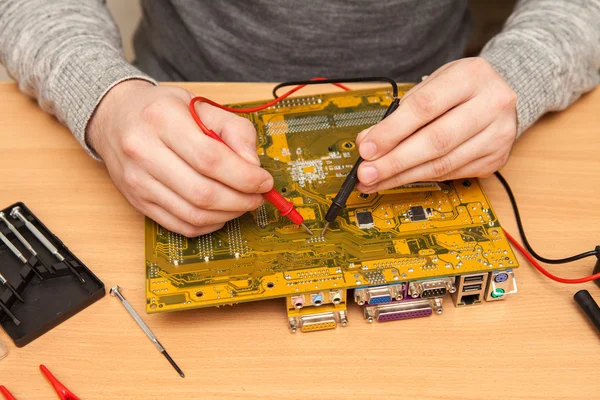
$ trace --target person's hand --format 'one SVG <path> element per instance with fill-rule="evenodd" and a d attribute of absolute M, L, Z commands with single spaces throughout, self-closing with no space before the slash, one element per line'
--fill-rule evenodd
<path fill-rule="evenodd" d="M 376 125 L 360 133 L 357 138 L 360 154 L 365 160 L 359 168 L 358 175 L 360 182 L 357 189 L 365 193 L 371 193 L 418 181 L 439 181 L 469 177 L 486 177 L 501 168 L 507 161 L 517 133 L 516 95 L 501 76 L 482 58 L 461 59 L 444 65 L 422 82 L 413 88 L 403 97 L 397 110 L 387 118 Z"/>
<path fill-rule="evenodd" d="M 199 104 L 196 109 L 203 122 L 221 136 L 234 151 L 203 133 L 192 118 L 188 106 L 193 95 L 180 88 L 154 85 L 140 80 L 132 80 L 117 84 L 101 102 L 88 126 L 86 138 L 89 145 L 102 157 L 117 188 L 133 206 L 166 228 L 190 237 L 211 232 L 220 228 L 228 221 L 258 207 L 264 201 L 260 194 L 273 188 L 273 179 L 269 173 L 262 169 L 256 152 L 256 131 L 250 121 L 206 104 Z"/>

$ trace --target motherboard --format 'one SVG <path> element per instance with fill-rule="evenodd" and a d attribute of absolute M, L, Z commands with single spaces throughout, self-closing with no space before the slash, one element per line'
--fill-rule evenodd
<path fill-rule="evenodd" d="M 153 313 L 225 305 L 276 298 L 286 299 L 288 328 L 305 332 L 334 328 L 348 323 L 346 309 L 352 302 L 362 308 L 365 320 L 381 322 L 440 314 L 445 296 L 450 295 L 455 306 L 469 306 L 504 299 L 517 290 L 513 269 L 519 265 L 477 178 L 439 182 L 419 182 L 371 194 L 352 192 L 346 207 L 324 236 L 312 236 L 280 215 L 270 203 L 227 223 L 224 228 L 211 234 L 190 238 L 168 231 L 150 219 L 145 222 L 147 312 Z M 355 140 L 358 132 L 379 122 L 392 100 L 390 89 L 373 89 L 290 98 L 262 111 L 243 115 L 254 123 L 258 134 L 257 151 L 263 167 L 273 175 L 276 188 L 294 205 L 314 233 L 322 230 L 324 216 L 333 198 L 358 157 Z M 231 106 L 246 109 L 263 103 L 256 102 Z M 410 89 L 411 85 L 400 86 L 400 95 Z"/>

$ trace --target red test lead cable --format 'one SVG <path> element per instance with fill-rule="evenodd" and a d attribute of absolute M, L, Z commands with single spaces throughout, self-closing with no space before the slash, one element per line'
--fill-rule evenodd
<path fill-rule="evenodd" d="M 516 247 L 519 252 L 537 269 L 543 274 L 547 277 L 555 281 L 566 284 L 578 284 L 588 282 L 593 280 L 600 279 L 600 272 L 592 275 L 579 278 L 564 278 L 556 276 L 552 274 L 545 269 L 528 253 L 526 249 L 521 246 L 505 229 L 504 231 L 505 235 L 512 245 Z"/>
<path fill-rule="evenodd" d="M 227 111 L 237 113 L 250 113 L 262 110 L 267 108 L 282 100 L 302 88 L 300 86 L 291 90 L 285 94 L 263 105 L 257 107 L 246 109 L 236 109 L 221 105 L 209 99 L 202 97 L 194 97 L 190 102 L 189 107 L 193 118 L 204 133 L 208 136 L 224 144 L 231 149 L 231 147 L 224 142 L 222 138 L 204 124 L 199 117 L 195 109 L 195 104 L 199 102 L 204 102 Z M 279 211 L 281 215 L 291 220 L 294 224 L 302 226 L 310 235 L 313 235 L 312 231 L 304 224 L 304 219 L 295 208 L 292 202 L 289 201 L 274 188 L 262 195 Z"/>

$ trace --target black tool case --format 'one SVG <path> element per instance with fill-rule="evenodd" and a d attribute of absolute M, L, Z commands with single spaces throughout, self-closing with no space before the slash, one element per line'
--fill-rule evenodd
<path fill-rule="evenodd" d="M 18 348 L 24 346 L 103 297 L 105 293 L 104 285 L 24 204 L 16 203 L 2 210 L 5 216 L 33 248 L 41 261 L 32 254 L 0 218 L 0 230 L 28 261 L 27 265 L 23 263 L 6 244 L 0 241 L 0 272 L 22 298 L 24 302 L 20 301 L 6 285 L 0 285 L 0 300 L 20 323 L 16 324 L 12 317 L 0 308 L 0 324 Z M 22 221 L 11 216 L 11 209 L 19 207 L 22 215 L 36 227 L 58 251 L 85 282 L 81 282 L 74 272 L 47 249 L 25 225 Z"/>

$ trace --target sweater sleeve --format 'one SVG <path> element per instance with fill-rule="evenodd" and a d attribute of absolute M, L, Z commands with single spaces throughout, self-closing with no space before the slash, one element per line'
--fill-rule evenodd
<path fill-rule="evenodd" d="M 593 89 L 600 81 L 600 0 L 519 0 L 501 32 L 486 44 L 481 54 L 506 80 L 518 96 L 517 107 L 519 135 L 528 128 L 546 112 L 565 109 L 583 94 Z"/>
<path fill-rule="evenodd" d="M 10 75 L 17 80 L 21 91 L 37 99 L 41 108 L 54 115 L 69 128 L 82 146 L 94 157 L 99 157 L 87 144 L 85 138 L 86 127 L 96 107 L 107 92 L 118 83 L 130 79 L 143 79 L 155 84 L 157 83 L 124 60 L 119 32 L 103 0 L 1 0 L 0 5 L 0 62 L 5 65 Z"/>

